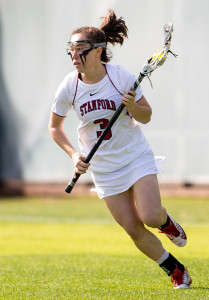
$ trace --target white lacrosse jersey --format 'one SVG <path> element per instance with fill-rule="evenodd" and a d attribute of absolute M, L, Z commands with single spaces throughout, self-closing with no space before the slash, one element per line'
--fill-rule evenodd
<path fill-rule="evenodd" d="M 78 141 L 81 152 L 86 157 L 94 146 L 113 115 L 121 103 L 122 94 L 127 94 L 136 79 L 134 75 L 125 70 L 122 66 L 105 64 L 107 74 L 102 80 L 94 84 L 86 84 L 79 79 L 79 74 L 76 70 L 68 74 L 58 88 L 52 107 L 52 111 L 59 116 L 67 116 L 69 110 L 73 107 L 80 121 L 78 129 Z M 129 114 L 126 106 L 108 133 L 91 160 L 89 170 L 96 173 L 110 172 L 114 171 L 128 164 L 146 150 L 149 146 L 140 127 Z M 140 100 L 142 96 L 142 91 L 140 85 L 136 91 L 136 101 Z"/>

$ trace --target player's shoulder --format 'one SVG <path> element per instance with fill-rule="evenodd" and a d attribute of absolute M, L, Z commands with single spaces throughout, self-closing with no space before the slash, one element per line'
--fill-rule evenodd
<path fill-rule="evenodd" d="M 74 82 L 77 81 L 78 75 L 78 74 L 77 70 L 75 70 L 67 74 L 64 78 L 62 82 L 62 85 L 66 87 L 70 85 Z"/>
<path fill-rule="evenodd" d="M 128 71 L 121 65 L 113 65 L 107 64 L 107 71 L 110 77 L 113 81 L 116 86 L 121 93 L 123 93 L 128 90 L 135 80 L 135 78 L 133 74 L 132 74 Z"/>
<path fill-rule="evenodd" d="M 127 72 L 127 71 L 122 65 L 112 64 L 106 64 L 107 71 L 112 72 L 116 74 L 120 73 Z"/>
<path fill-rule="evenodd" d="M 107 71 L 110 75 L 111 77 L 111 75 L 116 77 L 119 81 L 124 79 L 125 78 L 131 77 L 134 75 L 130 73 L 124 66 L 115 64 L 108 64 L 106 65 Z"/>
<path fill-rule="evenodd" d="M 68 73 L 64 78 L 59 85 L 55 95 L 55 97 L 66 97 L 70 99 L 71 99 L 73 91 L 75 90 L 76 83 L 78 75 L 77 71 L 75 69 L 75 71 Z"/>

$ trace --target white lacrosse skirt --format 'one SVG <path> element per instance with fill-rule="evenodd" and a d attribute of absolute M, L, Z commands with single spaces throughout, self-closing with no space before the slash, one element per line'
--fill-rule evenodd
<path fill-rule="evenodd" d="M 165 158 L 160 156 L 156 157 L 154 156 L 153 152 L 150 148 L 147 150 L 138 157 L 132 161 L 132 162 L 125 166 L 112 172 L 100 173 L 91 172 L 92 179 L 96 188 L 92 190 L 97 192 L 98 196 L 100 199 L 121 193 L 127 190 L 137 181 L 141 178 L 148 175 L 155 174 L 162 172 L 162 170 L 159 166 L 160 163 L 164 161 Z"/>

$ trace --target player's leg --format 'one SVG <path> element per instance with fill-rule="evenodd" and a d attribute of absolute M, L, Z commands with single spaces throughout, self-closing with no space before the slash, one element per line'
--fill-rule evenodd
<path fill-rule="evenodd" d="M 186 235 L 182 227 L 173 219 L 167 214 L 166 209 L 162 206 L 158 183 L 156 175 L 149 175 L 142 178 L 136 182 L 132 188 L 135 197 L 136 203 L 140 217 L 143 223 L 151 227 L 155 228 L 159 228 L 161 233 L 165 233 L 168 238 L 177 246 L 182 247 L 186 244 L 187 240 Z"/>
<path fill-rule="evenodd" d="M 134 195 L 138 212 L 141 219 L 145 224 L 151 227 L 157 228 L 161 228 L 161 231 L 166 230 L 167 234 L 166 234 L 175 244 L 179 246 L 185 245 L 186 241 L 186 237 L 184 232 L 180 225 L 167 215 L 166 209 L 162 207 L 161 200 L 158 183 L 156 175 L 149 175 L 142 178 L 136 182 L 132 188 Z M 169 253 L 166 250 L 161 257 L 157 262 L 162 269 L 170 276 L 173 283 L 175 289 L 180 288 L 187 289 L 191 284 L 191 279 L 185 266 Z M 171 225 L 170 220 L 173 220 Z"/>
<path fill-rule="evenodd" d="M 104 198 L 107 206 L 114 218 L 125 230 L 130 236 L 139 250 L 152 259 L 156 262 L 162 256 L 165 251 L 160 240 L 157 237 L 144 227 L 144 225 L 140 218 L 134 202 L 132 190 L 128 190 L 128 191 L 112 196 Z"/>
<path fill-rule="evenodd" d="M 191 283 L 191 279 L 185 267 L 180 262 L 164 249 L 161 242 L 157 237 L 144 227 L 137 210 L 135 204 L 131 189 L 125 192 L 114 196 L 108 197 L 104 199 L 110 211 L 114 218 L 126 231 L 130 236 L 139 250 L 147 256 L 158 263 L 159 266 L 172 278 L 172 282 L 174 282 L 174 288 L 188 288 Z"/>

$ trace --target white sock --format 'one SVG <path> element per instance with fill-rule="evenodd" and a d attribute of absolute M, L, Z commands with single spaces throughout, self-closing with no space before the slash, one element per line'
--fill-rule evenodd
<path fill-rule="evenodd" d="M 169 252 L 165 250 L 165 251 L 162 256 L 161 256 L 159 260 L 156 261 L 159 265 L 163 263 L 169 256 Z"/>

